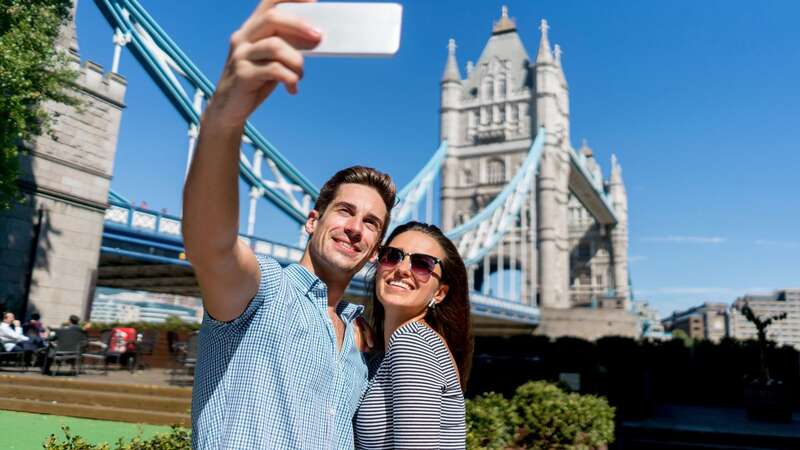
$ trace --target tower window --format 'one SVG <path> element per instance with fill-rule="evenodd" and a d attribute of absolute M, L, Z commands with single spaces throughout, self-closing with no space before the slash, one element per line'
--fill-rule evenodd
<path fill-rule="evenodd" d="M 505 182 L 505 164 L 502 160 L 498 159 L 493 159 L 488 161 L 487 168 L 487 183 L 492 184 L 497 184 Z"/>

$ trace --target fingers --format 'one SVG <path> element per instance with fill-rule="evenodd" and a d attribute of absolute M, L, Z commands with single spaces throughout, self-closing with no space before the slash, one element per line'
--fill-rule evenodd
<path fill-rule="evenodd" d="M 297 74 L 302 79 L 303 73 L 304 58 L 300 53 L 284 40 L 276 37 L 270 37 L 259 41 L 248 46 L 243 47 L 242 54 L 242 58 L 255 62 L 260 62 L 274 61 L 280 63 Z"/>
<path fill-rule="evenodd" d="M 235 38 L 241 42 L 254 42 L 264 38 L 277 35 L 295 40 L 303 48 L 312 48 L 320 43 L 321 33 L 309 24 L 297 17 L 290 14 L 283 13 L 273 8 L 255 12 L 235 34 Z"/>
<path fill-rule="evenodd" d="M 296 90 L 296 84 L 300 81 L 300 76 L 294 71 L 288 68 L 281 63 L 276 61 L 272 61 L 264 63 L 254 63 L 250 61 L 242 61 L 237 69 L 238 75 L 242 78 L 250 80 L 257 80 L 263 82 L 268 82 L 272 81 L 286 85 L 288 90 L 291 86 Z"/>

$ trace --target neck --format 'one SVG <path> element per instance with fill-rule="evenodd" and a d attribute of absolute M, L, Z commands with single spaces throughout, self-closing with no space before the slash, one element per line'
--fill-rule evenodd
<path fill-rule="evenodd" d="M 384 328 L 384 351 L 388 350 L 389 340 L 393 333 L 399 328 L 409 323 L 417 321 L 424 323 L 424 318 L 427 312 L 427 309 L 425 309 L 416 315 L 409 317 L 408 314 L 399 314 L 395 312 L 385 311 Z"/>
<path fill-rule="evenodd" d="M 315 264 L 310 255 L 307 248 L 299 264 L 305 268 L 311 273 L 318 277 L 326 285 L 328 293 L 328 306 L 335 309 L 342 297 L 354 274 L 348 273 L 343 274 L 340 272 L 336 274 L 326 270 L 319 264 Z"/>

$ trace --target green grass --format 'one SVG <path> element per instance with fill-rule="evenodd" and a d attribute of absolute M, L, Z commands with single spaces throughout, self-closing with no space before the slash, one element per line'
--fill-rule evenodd
<path fill-rule="evenodd" d="M 97 444 L 104 442 L 113 443 L 121 437 L 127 440 L 140 435 L 144 438 L 148 438 L 160 433 L 169 433 L 171 428 L 167 426 L 162 426 L 76 418 L 51 415 L 25 413 L 6 411 L 0 411 L 0 429 L 3 435 L 3 441 L 1 447 L 5 450 L 29 450 L 42 449 L 44 442 L 51 433 L 63 441 L 64 435 L 61 429 L 62 425 L 69 426 L 71 435 L 79 435 L 89 442 Z"/>

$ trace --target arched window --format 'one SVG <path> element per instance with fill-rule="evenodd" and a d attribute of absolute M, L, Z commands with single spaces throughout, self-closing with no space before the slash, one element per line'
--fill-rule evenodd
<path fill-rule="evenodd" d="M 490 159 L 487 164 L 487 184 L 497 184 L 505 182 L 505 164 L 502 160 L 498 159 Z"/>

